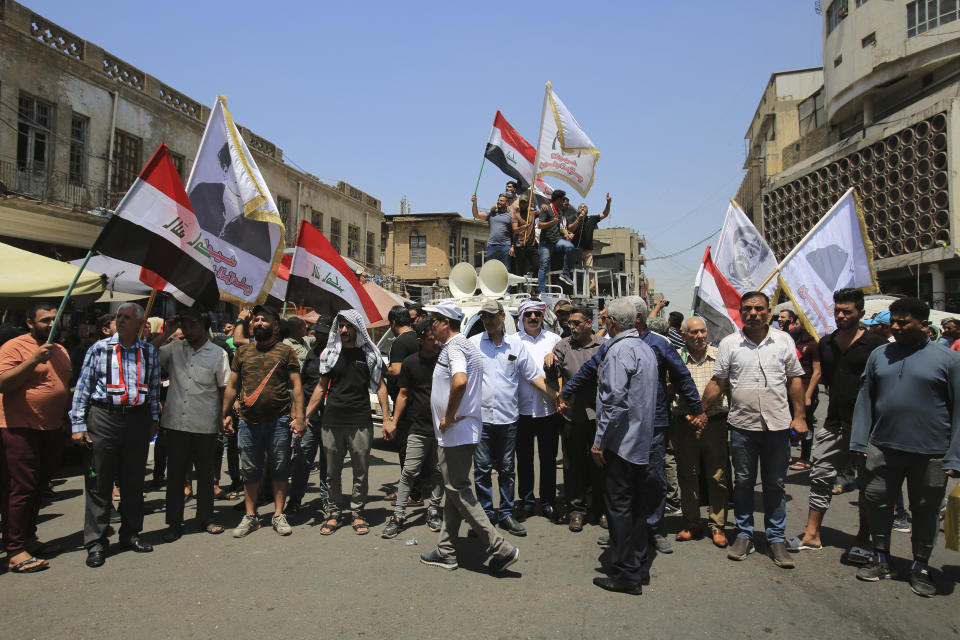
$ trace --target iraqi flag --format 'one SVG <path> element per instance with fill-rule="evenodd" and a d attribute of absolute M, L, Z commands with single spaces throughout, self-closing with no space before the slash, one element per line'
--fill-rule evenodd
<path fill-rule="evenodd" d="M 716 344 L 724 337 L 742 328 L 742 323 L 739 312 L 740 294 L 720 271 L 712 259 L 710 245 L 706 250 L 696 278 L 693 305 L 693 314 L 702 317 L 707 325 L 708 339 Z"/>
<path fill-rule="evenodd" d="M 219 292 L 201 230 L 188 197 L 165 144 L 161 144 L 139 175 L 94 243 L 93 251 L 112 259 L 117 265 L 126 266 L 128 273 L 136 273 L 139 280 L 151 288 L 169 293 L 182 303 L 192 307 L 196 302 L 211 309 L 219 301 Z"/>
<path fill-rule="evenodd" d="M 495 117 L 491 134 L 486 147 L 485 157 L 499 168 L 506 174 L 518 182 L 518 192 L 526 191 L 533 182 L 534 166 L 536 151 L 505 119 L 498 110 Z"/>
<path fill-rule="evenodd" d="M 311 307 L 319 313 L 332 315 L 341 310 L 353 309 L 362 315 L 366 325 L 383 320 L 372 300 L 344 260 L 320 231 L 304 220 L 299 230 L 296 252 L 290 269 L 287 299 L 302 305 Z"/>

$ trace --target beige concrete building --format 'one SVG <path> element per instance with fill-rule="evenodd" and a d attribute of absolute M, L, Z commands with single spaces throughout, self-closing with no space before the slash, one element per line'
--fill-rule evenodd
<path fill-rule="evenodd" d="M 0 2 L 0 118 L 9 126 L 0 135 L 0 237 L 5 242 L 65 259 L 82 256 L 92 243 L 107 217 L 161 141 L 167 143 L 182 179 L 188 178 L 210 108 L 16 2 Z M 329 185 L 284 163 L 281 147 L 241 126 L 241 133 L 254 156 L 287 225 L 287 244 L 294 244 L 300 220 L 308 220 L 320 229 L 342 253 L 372 270 L 379 272 L 383 215 L 380 200 L 345 182 Z M 235 116 L 243 118 L 243 104 L 228 104 Z M 216 95 L 217 87 L 210 86 L 209 97 Z"/>
<path fill-rule="evenodd" d="M 597 228 L 594 233 L 595 247 L 599 247 L 598 255 L 594 258 L 598 268 L 612 268 L 613 265 L 606 265 L 599 256 L 615 254 L 621 254 L 623 258 L 622 270 L 628 277 L 625 295 L 642 295 L 647 298 L 647 287 L 644 270 L 645 259 L 642 253 L 642 249 L 646 248 L 646 239 L 635 230 L 625 227 L 608 227 L 606 228 Z"/>
<path fill-rule="evenodd" d="M 460 262 L 468 262 L 478 268 L 482 266 L 485 259 L 490 226 L 485 222 L 463 217 L 458 212 L 443 213 L 427 213 L 386 216 L 386 227 L 383 272 L 392 273 L 413 298 L 419 298 L 420 288 L 438 285 L 440 280 L 447 278 L 452 267 Z"/>
<path fill-rule="evenodd" d="M 956 232 L 960 207 L 956 185 L 960 132 L 960 6 L 945 0 L 919 1 L 834 0 L 823 4 L 824 86 L 796 106 L 802 137 L 781 152 L 781 170 L 761 183 L 762 214 L 758 226 L 777 255 L 782 258 L 850 186 L 856 188 L 875 251 L 875 264 L 883 293 L 921 296 L 935 308 L 960 313 L 960 249 Z"/>
<path fill-rule="evenodd" d="M 759 213 L 758 206 L 762 185 L 769 177 L 778 173 L 784 168 L 782 152 L 802 136 L 800 115 L 798 105 L 819 90 L 823 84 L 823 70 L 819 68 L 773 73 L 770 78 L 745 136 L 747 153 L 743 168 L 747 171 L 736 196 L 736 201 L 756 224 L 755 212 Z"/>

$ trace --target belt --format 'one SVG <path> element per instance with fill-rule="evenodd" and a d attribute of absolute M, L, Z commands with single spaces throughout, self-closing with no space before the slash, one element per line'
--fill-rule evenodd
<path fill-rule="evenodd" d="M 121 414 L 134 413 L 145 409 L 149 406 L 145 403 L 138 405 L 115 405 L 111 403 L 99 400 L 91 400 L 90 402 L 91 406 L 96 407 L 111 413 L 119 413 Z"/>

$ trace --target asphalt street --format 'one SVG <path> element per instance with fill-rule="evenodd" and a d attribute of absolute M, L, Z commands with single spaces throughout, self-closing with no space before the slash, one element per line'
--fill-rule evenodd
<path fill-rule="evenodd" d="M 538 516 L 527 521 L 528 537 L 511 539 L 520 548 L 520 561 L 499 578 L 489 575 L 480 543 L 464 537 L 459 544 L 459 570 L 447 571 L 418 563 L 418 555 L 433 548 L 438 536 L 426 529 L 423 510 L 414 511 L 411 526 L 392 541 L 378 536 L 390 509 L 383 495 L 397 478 L 397 455 L 375 448 L 371 470 L 370 535 L 357 536 L 348 526 L 327 537 L 320 536 L 312 484 L 303 516 L 292 520 L 294 534 L 281 538 L 270 529 L 268 508 L 261 506 L 264 528 L 241 540 L 229 536 L 240 515 L 230 502 L 218 502 L 216 516 L 229 529 L 221 536 L 199 533 L 191 520 L 182 539 L 167 545 L 160 541 L 163 525 L 163 491 L 148 492 L 144 539 L 157 546 L 148 554 L 112 550 L 103 568 L 87 569 L 80 534 L 83 519 L 82 466 L 65 468 L 56 483 L 57 499 L 41 511 L 40 538 L 67 544 L 68 551 L 52 559 L 50 570 L 28 575 L 0 574 L 0 616 L 3 638 L 241 638 L 264 637 L 484 638 L 545 637 L 749 638 L 954 637 L 960 634 L 960 553 L 945 550 L 940 537 L 932 563 L 940 594 L 928 600 L 912 594 L 905 577 L 873 584 L 855 580 L 855 569 L 840 560 L 856 529 L 856 493 L 837 496 L 825 520 L 824 550 L 800 552 L 793 570 L 778 569 L 760 550 L 743 562 L 733 562 L 707 540 L 675 543 L 676 553 L 655 558 L 651 583 L 640 597 L 605 592 L 591 584 L 598 565 L 600 527 L 590 526 L 575 534 Z M 788 533 L 798 533 L 805 522 L 807 502 L 806 472 L 789 472 Z M 909 567 L 909 534 L 894 533 L 893 552 L 902 571 Z M 674 534 L 681 526 L 679 517 L 669 517 L 667 529 Z M 187 518 L 193 517 L 193 502 L 187 502 Z"/>

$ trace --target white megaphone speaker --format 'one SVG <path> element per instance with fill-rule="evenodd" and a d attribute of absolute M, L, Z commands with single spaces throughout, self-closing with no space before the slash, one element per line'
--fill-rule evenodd
<path fill-rule="evenodd" d="M 454 266 L 448 277 L 450 291 L 453 297 L 458 300 L 464 299 L 473 296 L 477 286 L 477 274 L 474 267 L 470 264 L 466 262 L 461 262 Z"/>
<path fill-rule="evenodd" d="M 479 286 L 483 295 L 496 298 L 501 296 L 506 292 L 509 285 L 509 274 L 506 267 L 499 260 L 493 259 L 484 263 L 479 274 Z"/>

